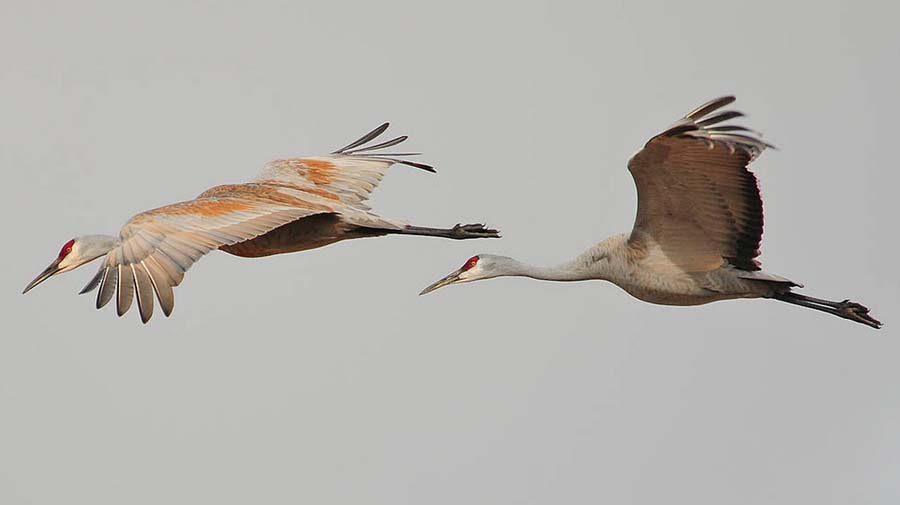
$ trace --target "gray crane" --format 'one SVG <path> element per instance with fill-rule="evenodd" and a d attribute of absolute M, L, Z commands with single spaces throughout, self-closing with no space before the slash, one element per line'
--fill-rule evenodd
<path fill-rule="evenodd" d="M 882 324 L 870 315 L 867 307 L 849 300 L 833 301 L 815 298 L 795 292 L 801 285 L 786 278 L 764 272 L 757 260 L 763 229 L 763 210 L 756 177 L 747 168 L 770 145 L 762 141 L 759 134 L 741 126 L 720 124 L 744 115 L 736 111 L 719 110 L 735 101 L 734 96 L 725 96 L 702 105 L 653 138 L 629 160 L 628 166 L 637 187 L 638 209 L 632 233 L 609 237 L 569 262 L 555 267 L 532 266 L 508 257 L 486 254 L 472 256 L 457 270 L 424 289 L 422 295 L 447 285 L 505 276 L 519 276 L 552 281 L 607 280 L 617 285 L 634 297 L 650 303 L 668 305 L 698 305 L 720 300 L 744 298 L 768 298 L 821 311 L 878 329 Z"/>
<path fill-rule="evenodd" d="M 99 288 L 95 306 L 102 309 L 115 295 L 118 316 L 126 314 L 136 296 L 142 322 L 148 322 L 153 312 L 155 295 L 164 314 L 169 317 L 174 307 L 173 288 L 179 285 L 190 266 L 206 253 L 216 249 L 242 257 L 258 257 L 313 249 L 344 240 L 393 234 L 430 236 L 454 239 L 499 238 L 498 231 L 479 224 L 457 225 L 448 229 L 414 226 L 374 214 L 365 202 L 390 166 L 397 163 L 433 172 L 433 167 L 406 158 L 420 153 L 385 153 L 380 150 L 396 146 L 408 138 L 402 136 L 374 145 L 365 146 L 386 131 L 390 124 L 384 123 L 358 140 L 327 155 L 271 161 L 253 182 L 212 187 L 194 199 L 139 213 L 130 219 L 117 236 L 85 235 L 67 241 L 51 264 L 25 287 L 23 294 L 52 276 L 72 270 L 100 257 L 105 257 L 98 272 L 80 293 L 86 293 Z"/>

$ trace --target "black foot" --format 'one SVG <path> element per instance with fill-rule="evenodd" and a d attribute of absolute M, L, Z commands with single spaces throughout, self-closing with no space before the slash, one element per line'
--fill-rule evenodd
<path fill-rule="evenodd" d="M 883 324 L 869 315 L 869 309 L 861 304 L 848 300 L 844 300 L 838 303 L 835 308 L 841 317 L 865 324 L 878 330 Z"/>
<path fill-rule="evenodd" d="M 500 236 L 498 230 L 486 228 L 483 224 L 458 224 L 451 228 L 434 228 L 414 226 L 410 225 L 400 230 L 396 230 L 386 231 L 386 233 L 395 233 L 446 238 L 459 240 L 485 238 L 497 238 Z"/>
<path fill-rule="evenodd" d="M 448 238 L 459 239 L 457 240 L 482 238 L 500 238 L 499 231 L 494 229 L 486 228 L 484 224 L 458 224 L 449 230 Z"/>

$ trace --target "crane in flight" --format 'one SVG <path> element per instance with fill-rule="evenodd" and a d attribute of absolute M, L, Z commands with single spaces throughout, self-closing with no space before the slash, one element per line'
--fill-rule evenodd
<path fill-rule="evenodd" d="M 217 186 L 207 190 L 194 199 L 143 212 L 131 218 L 117 236 L 85 235 L 67 241 L 51 264 L 25 287 L 23 294 L 52 276 L 72 270 L 97 258 L 105 257 L 98 272 L 80 293 L 86 293 L 99 288 L 95 306 L 102 309 L 115 295 L 118 316 L 128 311 L 135 296 L 142 321 L 147 323 L 153 314 L 155 293 L 164 314 L 169 317 L 174 307 L 174 288 L 180 284 L 186 271 L 205 254 L 216 249 L 241 257 L 258 257 L 313 249 L 343 240 L 392 234 L 432 236 L 454 239 L 494 238 L 500 233 L 481 224 L 458 225 L 448 229 L 414 226 L 375 215 L 365 203 L 390 166 L 397 163 L 433 172 L 433 167 L 406 158 L 420 153 L 386 153 L 380 150 L 401 144 L 408 137 L 402 136 L 373 145 L 365 146 L 386 131 L 390 124 L 384 123 L 358 140 L 327 155 L 271 161 L 252 182 Z"/>
<path fill-rule="evenodd" d="M 821 311 L 878 329 L 882 324 L 870 315 L 867 307 L 849 300 L 833 301 L 815 298 L 795 292 L 801 285 L 783 277 L 763 272 L 757 259 L 763 230 L 763 210 L 756 177 L 747 166 L 770 145 L 762 141 L 759 134 L 741 126 L 720 124 L 743 115 L 739 111 L 719 110 L 735 101 L 734 96 L 725 96 L 702 105 L 653 138 L 629 160 L 628 166 L 637 188 L 638 208 L 632 232 L 607 238 L 572 260 L 556 267 L 532 266 L 508 257 L 484 254 L 471 257 L 457 270 L 424 289 L 420 294 L 426 294 L 447 285 L 505 276 L 519 276 L 552 281 L 576 281 L 596 279 L 610 281 L 641 301 L 665 305 L 698 305 L 720 300 L 744 298 L 768 298 Z"/>

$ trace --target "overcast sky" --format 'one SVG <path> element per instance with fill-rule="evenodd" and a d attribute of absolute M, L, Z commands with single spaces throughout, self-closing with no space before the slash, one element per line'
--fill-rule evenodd
<path fill-rule="evenodd" d="M 4 169 L 0 363 L 0 504 L 314 504 L 896 504 L 900 499 L 900 281 L 897 274 L 900 84 L 896 4 L 847 0 L 843 2 L 559 2 L 319 2 L 250 3 L 236 7 L 83 2 L 48 5 L 0 2 L 0 164 Z M 731 301 L 686 309 L 648 305 L 603 282 L 557 284 L 510 278 L 452 287 L 418 298 L 417 291 L 480 252 L 510 255 L 537 264 L 559 263 L 632 224 L 637 197 L 625 161 L 651 136 L 702 102 L 732 92 L 749 125 L 781 149 L 767 152 L 755 163 L 767 212 L 762 261 L 766 270 L 803 282 L 814 297 L 859 299 L 887 324 L 880 332 L 820 313 L 770 301 Z M 437 175 L 395 165 L 372 200 L 377 213 L 430 227 L 484 221 L 503 230 L 503 240 L 460 241 L 405 236 L 351 241 L 304 253 L 249 260 L 215 252 L 197 263 L 177 290 L 174 315 L 142 326 L 135 308 L 122 319 L 75 294 L 94 275 L 94 265 L 54 278 L 22 297 L 21 290 L 76 234 L 113 233 L 135 212 L 194 197 L 210 186 L 247 180 L 269 159 L 329 152 L 386 120 L 438 169 Z"/>

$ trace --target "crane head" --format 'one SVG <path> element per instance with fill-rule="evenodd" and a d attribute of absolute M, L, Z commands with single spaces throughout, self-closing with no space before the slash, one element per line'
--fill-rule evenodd
<path fill-rule="evenodd" d="M 512 259 L 501 256 L 482 254 L 471 257 L 458 269 L 422 290 L 419 295 L 427 294 L 440 288 L 452 284 L 464 283 L 506 275 L 510 275 L 512 272 L 511 267 Z"/>
<path fill-rule="evenodd" d="M 23 295 L 36 286 L 52 276 L 72 270 L 99 257 L 104 255 L 112 249 L 117 241 L 114 237 L 110 237 L 99 235 L 90 235 L 74 238 L 64 243 L 57 256 L 50 265 L 25 287 Z"/>

